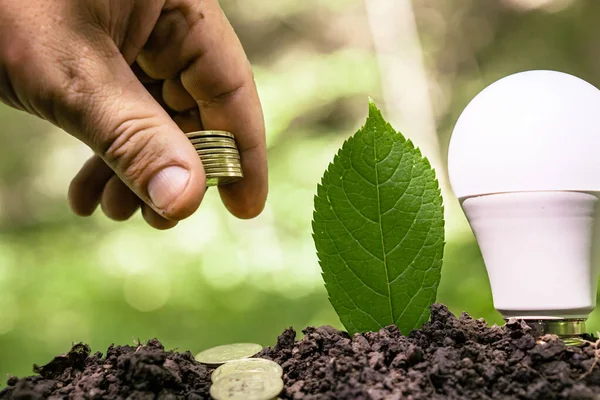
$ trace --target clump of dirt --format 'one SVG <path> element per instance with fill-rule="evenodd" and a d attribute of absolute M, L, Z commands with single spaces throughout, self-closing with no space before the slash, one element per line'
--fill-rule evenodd
<path fill-rule="evenodd" d="M 207 367 L 196 362 L 190 352 L 181 353 L 165 350 L 158 340 L 152 339 L 146 345 L 132 346 L 110 346 L 103 358 L 101 353 L 90 354 L 89 345 L 77 344 L 66 354 L 56 357 L 48 364 L 42 367 L 34 366 L 34 370 L 38 375 L 19 379 L 12 377 L 8 379 L 8 386 L 0 394 L 0 399 L 103 399 L 203 399 L 208 398 L 208 391 L 210 384 L 210 375 Z"/>
<path fill-rule="evenodd" d="M 501 327 L 487 327 L 483 320 L 474 320 L 464 313 L 457 320 L 444 305 L 434 304 L 429 323 L 404 337 L 394 325 L 378 331 L 350 336 L 331 327 L 306 328 L 302 340 L 295 341 L 296 332 L 290 328 L 279 337 L 275 346 L 263 350 L 258 356 L 276 361 L 283 366 L 285 387 L 280 397 L 286 399 L 371 399 L 375 400 L 416 399 L 595 399 L 600 395 L 600 366 L 596 344 L 592 341 L 580 347 L 567 347 L 556 336 L 548 336 L 539 341 L 532 335 L 529 327 L 521 321 L 512 321 Z M 95 399 L 184 399 L 207 398 L 212 369 L 196 362 L 191 354 L 166 351 L 156 339 L 143 346 L 110 346 L 105 358 L 99 353 L 91 355 L 88 346 L 77 345 L 67 354 L 56 358 L 46 366 L 34 368 L 38 375 L 21 379 L 9 378 L 7 388 L 0 392 L 0 399 L 82 398 Z"/>
<path fill-rule="evenodd" d="M 527 325 L 521 321 L 511 321 L 504 326 L 488 327 L 483 320 L 474 320 L 465 313 L 458 320 L 444 305 L 434 304 L 429 322 L 406 337 L 394 326 L 352 337 L 331 327 L 307 328 L 303 339 L 295 343 L 295 332 L 291 329 L 286 330 L 272 349 L 266 349 L 259 355 L 281 363 L 285 372 L 285 397 L 304 400 L 341 398 L 350 399 L 594 399 L 600 392 L 600 365 L 596 366 L 596 354 L 595 343 L 590 342 L 583 347 L 567 347 L 555 336 L 549 336 L 538 342 Z"/>

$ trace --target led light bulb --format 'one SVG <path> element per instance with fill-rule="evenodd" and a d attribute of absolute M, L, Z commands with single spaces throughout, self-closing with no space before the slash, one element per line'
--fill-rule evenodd
<path fill-rule="evenodd" d="M 583 80 L 568 74 L 552 71 L 526 71 L 500 79 L 483 90 L 468 104 L 456 123 L 449 146 L 448 167 L 451 186 L 467 217 L 479 244 L 490 280 L 495 308 L 506 318 L 523 318 L 540 333 L 554 333 L 565 336 L 583 333 L 585 320 L 595 306 L 599 266 L 600 218 L 598 214 L 600 191 L 600 90 Z"/>

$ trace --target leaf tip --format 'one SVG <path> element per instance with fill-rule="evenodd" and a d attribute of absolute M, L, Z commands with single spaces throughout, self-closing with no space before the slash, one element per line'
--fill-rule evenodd
<path fill-rule="evenodd" d="M 382 117 L 381 111 L 380 111 L 375 102 L 370 96 L 369 98 L 369 118 L 378 117 Z"/>

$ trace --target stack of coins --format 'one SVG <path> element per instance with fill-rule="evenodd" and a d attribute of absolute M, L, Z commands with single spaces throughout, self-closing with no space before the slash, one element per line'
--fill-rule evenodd
<path fill-rule="evenodd" d="M 211 397 L 216 400 L 270 400 L 275 398 L 282 392 L 284 384 L 282 378 L 283 371 L 280 365 L 272 361 L 260 358 L 248 358 L 255 355 L 262 349 L 261 345 L 250 343 L 238 343 L 219 346 L 203 351 L 196 355 L 196 360 L 212 367 L 218 366 L 211 375 L 212 384 L 210 390 Z"/>
<path fill-rule="evenodd" d="M 203 164 L 206 176 L 206 186 L 216 186 L 229 184 L 237 181 L 243 178 L 240 156 L 235 140 L 234 135 L 225 131 L 198 131 L 185 134 L 193 145 Z"/>

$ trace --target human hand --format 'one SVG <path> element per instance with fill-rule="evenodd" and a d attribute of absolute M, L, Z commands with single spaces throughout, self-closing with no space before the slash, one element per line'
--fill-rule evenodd
<path fill-rule="evenodd" d="M 250 65 L 238 39 L 216 0 L 0 0 L 0 102 L 48 120 L 88 145 L 95 153 L 74 178 L 69 189 L 69 202 L 77 215 L 90 216 L 100 203 L 106 216 L 116 220 L 126 220 L 141 206 L 144 219 L 155 228 L 166 229 L 192 214 L 198 208 L 206 189 L 202 164 L 193 147 L 182 132 L 210 129 L 226 130 L 235 134 L 240 151 L 245 179 L 219 188 L 222 200 L 231 213 L 241 218 L 251 218 L 261 213 L 267 194 L 267 167 L 263 116 Z"/>

